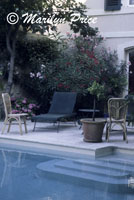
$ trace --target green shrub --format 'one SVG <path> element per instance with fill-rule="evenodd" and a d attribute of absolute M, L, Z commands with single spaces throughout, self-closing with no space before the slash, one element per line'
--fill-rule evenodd
<path fill-rule="evenodd" d="M 47 89 L 47 82 L 44 77 L 45 77 L 44 73 L 45 67 L 47 63 L 53 61 L 57 58 L 59 54 L 59 50 L 58 45 L 59 47 L 59 42 L 42 36 L 43 37 L 34 38 L 19 40 L 17 47 L 18 57 L 16 65 L 17 66 L 15 72 L 16 74 L 15 79 L 28 94 L 37 101 L 37 99 L 40 105 L 41 103 L 41 110 L 47 111 L 48 107 L 49 107 L 49 103 L 52 93 L 51 91 Z"/>
<path fill-rule="evenodd" d="M 45 37 L 39 38 L 25 38 L 18 40 L 17 45 L 17 61 L 15 64 L 15 81 L 17 81 L 31 97 L 38 101 L 41 106 L 41 111 L 44 112 L 48 110 L 50 100 L 54 91 L 74 91 L 80 94 L 88 95 L 88 88 L 92 87 L 92 84 L 95 82 L 104 88 L 104 95 L 106 99 L 110 96 L 119 96 L 122 92 L 126 84 L 126 67 L 125 62 L 119 63 L 117 53 L 108 50 L 100 47 L 99 46 L 103 38 L 99 37 L 87 37 L 85 38 L 81 36 L 72 35 L 68 34 L 68 38 L 60 41 L 56 41 L 49 39 Z M 7 67 L 8 70 L 8 64 Z"/>
<path fill-rule="evenodd" d="M 126 84 L 126 66 L 124 62 L 120 63 L 118 61 L 118 57 L 116 53 L 103 48 L 97 50 L 100 43 L 102 39 L 101 37 L 96 38 L 86 38 L 79 36 L 73 37 L 69 35 L 68 40 L 63 43 L 68 49 L 60 52 L 58 57 L 50 60 L 41 64 L 40 71 L 38 67 L 25 76 L 25 88 L 27 87 L 31 90 L 33 94 L 39 98 L 40 103 L 44 108 L 48 108 L 51 97 L 54 91 L 74 91 L 80 94 L 85 95 L 89 94 L 87 88 L 92 87 L 92 84 L 95 82 L 104 88 L 104 94 L 106 101 L 109 96 L 119 96 L 122 92 Z"/>

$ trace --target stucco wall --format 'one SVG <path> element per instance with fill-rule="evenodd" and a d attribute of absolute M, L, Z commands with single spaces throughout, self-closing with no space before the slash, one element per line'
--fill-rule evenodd
<path fill-rule="evenodd" d="M 103 33 L 112 32 L 121 32 L 134 31 L 134 26 L 132 22 L 134 22 L 134 14 L 125 14 L 121 15 L 109 15 L 97 16 L 98 19 L 96 24 L 94 24 L 94 28 L 95 26 L 99 28 L 100 32 L 105 32 Z"/>

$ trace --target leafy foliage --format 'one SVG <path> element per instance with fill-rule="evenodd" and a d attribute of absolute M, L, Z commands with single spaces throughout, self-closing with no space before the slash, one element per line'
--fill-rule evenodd
<path fill-rule="evenodd" d="M 14 71 L 16 52 L 16 43 L 18 36 L 18 34 L 20 30 L 25 34 L 30 31 L 33 33 L 39 33 L 43 35 L 45 32 L 50 33 L 50 31 L 57 31 L 57 25 L 58 24 L 53 21 L 59 18 L 64 19 L 64 22 L 68 22 L 71 28 L 75 32 L 80 32 L 83 36 L 90 35 L 95 35 L 97 31 L 97 30 L 90 27 L 88 23 L 81 23 L 80 19 L 77 23 L 71 21 L 71 17 L 72 13 L 79 13 L 81 17 L 85 17 L 86 6 L 76 1 L 72 0 L 61 1 L 55 0 L 20 0 L 1 0 L 0 3 L 0 26 L 1 34 L 5 34 L 6 45 L 10 60 L 9 65 L 8 81 L 6 91 L 10 93 L 11 91 L 12 86 L 13 82 Z M 7 18 L 8 14 L 13 12 L 15 13 L 19 16 L 19 20 L 17 24 L 11 25 L 11 24 L 7 22 Z M 29 22 L 28 23 L 24 23 L 23 15 L 27 14 L 25 15 L 33 15 L 34 17 L 34 21 L 33 23 Z M 40 21 L 40 19 L 47 19 L 49 18 L 53 18 L 52 22 L 47 22 L 47 20 Z"/>
<path fill-rule="evenodd" d="M 87 95 L 89 91 L 87 88 L 91 88 L 90 93 L 93 95 L 97 95 L 99 99 L 105 96 L 105 101 L 110 96 L 119 96 L 123 90 L 126 85 L 126 66 L 124 62 L 120 63 L 118 62 L 118 58 L 116 52 L 112 52 L 106 49 L 99 47 L 100 42 L 102 41 L 102 37 L 90 37 L 74 36 L 68 35 L 69 37 L 64 42 L 62 39 L 62 44 L 60 44 L 60 48 L 62 46 L 66 49 L 63 49 L 57 53 L 57 57 L 47 60 L 40 56 L 40 59 L 33 60 L 29 66 L 30 66 L 29 70 L 24 75 L 23 73 L 20 79 L 22 84 L 26 90 L 30 92 L 30 94 L 36 97 L 41 105 L 43 109 L 48 107 L 51 96 L 55 90 L 58 91 L 75 91 L 81 94 Z M 100 48 L 98 52 L 98 47 Z"/>
<path fill-rule="evenodd" d="M 88 88 L 88 92 L 89 91 L 91 95 L 96 96 L 98 100 L 102 98 L 104 98 L 104 92 L 105 94 L 104 85 L 101 85 L 95 81 L 94 81 L 92 85 Z"/>
<path fill-rule="evenodd" d="M 86 38 L 79 36 L 70 41 L 74 43 L 71 48 L 70 53 L 63 54 L 57 59 L 53 62 L 49 64 L 49 67 L 47 67 L 45 73 L 48 78 L 49 85 L 56 90 L 63 91 L 75 91 L 81 93 L 88 93 L 87 88 L 91 87 L 94 82 L 98 83 L 104 87 L 104 94 L 106 98 L 110 95 L 114 96 L 118 96 L 123 90 L 126 85 L 126 67 L 125 63 L 118 63 L 118 58 L 116 52 L 112 52 L 107 50 L 103 48 L 98 51 L 97 48 L 101 42 L 102 38 L 98 37 L 92 38 L 88 37 Z"/>

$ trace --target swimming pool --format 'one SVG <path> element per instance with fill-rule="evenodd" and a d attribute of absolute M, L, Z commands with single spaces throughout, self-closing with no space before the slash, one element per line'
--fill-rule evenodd
<path fill-rule="evenodd" d="M 133 169 L 132 162 L 129 166 L 118 162 L 118 164 L 113 161 L 111 162 L 103 159 L 98 161 L 94 160 L 73 160 L 68 158 L 66 159 L 58 157 L 58 156 L 29 153 L 21 151 L 16 151 L 3 148 L 0 151 L 0 200 L 101 200 L 134 200 L 134 191 L 132 188 L 128 188 L 127 181 L 129 176 L 134 174 L 129 174 Z M 120 166 L 122 166 L 122 170 L 120 171 Z M 115 184 L 118 182 L 120 184 Z"/>

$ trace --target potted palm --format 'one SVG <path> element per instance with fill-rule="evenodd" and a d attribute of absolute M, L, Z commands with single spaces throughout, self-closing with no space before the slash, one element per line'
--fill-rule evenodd
<path fill-rule="evenodd" d="M 83 129 L 84 137 L 84 141 L 87 142 L 101 142 L 102 140 L 103 131 L 106 121 L 107 120 L 101 119 L 99 118 L 95 119 L 96 100 L 98 100 L 103 99 L 105 94 L 104 89 L 104 85 L 102 85 L 94 81 L 90 87 L 88 89 L 89 93 L 94 96 L 93 108 L 93 112 L 92 119 L 88 118 L 84 119 L 81 119 Z"/>

